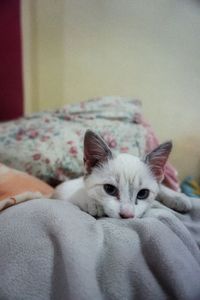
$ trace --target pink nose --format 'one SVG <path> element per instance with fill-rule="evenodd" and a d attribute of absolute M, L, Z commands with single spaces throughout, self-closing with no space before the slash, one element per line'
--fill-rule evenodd
<path fill-rule="evenodd" d="M 119 213 L 120 217 L 124 219 L 133 218 L 134 216 L 135 215 L 131 212 L 123 212 Z"/>

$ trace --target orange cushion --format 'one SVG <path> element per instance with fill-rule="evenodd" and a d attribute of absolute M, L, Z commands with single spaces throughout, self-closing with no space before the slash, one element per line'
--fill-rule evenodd
<path fill-rule="evenodd" d="M 36 196 L 35 198 L 42 197 L 51 197 L 54 191 L 54 189 L 50 186 L 44 182 L 28 174 L 8 167 L 0 163 L 0 202 L 5 200 L 6 199 L 12 198 L 18 195 L 24 194 L 27 192 L 33 196 L 32 197 L 33 199 L 35 194 Z M 17 202 L 21 202 L 30 199 L 24 199 L 26 200 L 17 201 Z M 13 204 L 17 203 L 14 200 L 12 204 Z M 31 198 L 30 196 L 27 198 Z M 9 206 L 8 204 L 6 207 Z M 4 206 L 2 209 L 5 208 Z"/>

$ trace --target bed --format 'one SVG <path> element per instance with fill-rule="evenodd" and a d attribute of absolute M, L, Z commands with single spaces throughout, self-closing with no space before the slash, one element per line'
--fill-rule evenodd
<path fill-rule="evenodd" d="M 196 300 L 200 299 L 200 199 L 192 199 L 192 210 L 186 214 L 181 214 L 167 208 L 155 201 L 152 207 L 142 219 L 134 219 L 120 220 L 109 218 L 96 219 L 69 203 L 45 197 L 41 199 L 34 199 L 5 209 L 0 212 L 0 299 L 35 299 L 39 300 L 54 299 L 88 299 L 186 299 Z M 55 112 L 43 112 L 12 122 L 0 124 L 0 152 L 1 162 L 20 170 L 25 171 L 54 185 L 68 178 L 73 178 L 82 174 L 82 137 L 86 128 L 97 128 L 109 144 L 113 151 L 119 151 L 130 152 L 141 157 L 158 143 L 154 133 L 151 128 L 142 117 L 140 104 L 137 100 L 106 97 L 71 106 L 67 106 Z M 175 169 L 168 164 L 165 177 L 165 184 L 174 189 L 178 189 L 178 181 Z"/>

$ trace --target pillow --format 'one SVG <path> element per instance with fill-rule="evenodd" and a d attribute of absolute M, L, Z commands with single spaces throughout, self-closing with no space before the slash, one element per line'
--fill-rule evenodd
<path fill-rule="evenodd" d="M 144 155 L 145 149 L 145 140 L 146 130 L 142 125 L 134 123 L 134 119 L 137 114 L 140 114 L 141 106 L 139 101 L 128 98 L 114 97 L 104 97 L 72 105 L 67 105 L 57 111 L 36 113 L 28 117 L 22 118 L 15 121 L 5 122 L 0 125 L 0 158 L 3 163 L 19 170 L 25 171 L 51 184 L 55 180 L 61 182 L 68 178 L 73 178 L 79 176 L 83 173 L 83 162 L 82 158 L 83 142 L 83 137 L 86 130 L 90 128 L 96 131 L 103 136 L 113 151 L 129 152 L 138 156 Z"/>
<path fill-rule="evenodd" d="M 27 174 L 10 168 L 0 163 L 0 211 L 12 205 L 28 200 L 36 198 L 46 197 L 48 198 L 52 196 L 54 189 L 47 184 L 36 178 L 32 176 Z"/>
<path fill-rule="evenodd" d="M 159 143 L 158 142 L 150 126 L 142 118 L 140 101 L 124 97 L 108 97 L 98 98 L 72 105 L 67 105 L 60 109 L 52 112 L 44 112 L 36 113 L 28 117 L 0 124 L 0 158 L 3 163 L 19 170 L 25 171 L 55 186 L 58 183 L 70 178 L 74 178 L 83 175 L 83 140 L 84 134 L 87 129 L 92 129 L 99 133 L 107 142 L 113 152 L 127 152 L 137 156 L 142 157 Z M 173 168 L 169 166 L 166 179 L 168 179 L 167 184 L 176 190 L 178 186 L 177 176 Z"/>

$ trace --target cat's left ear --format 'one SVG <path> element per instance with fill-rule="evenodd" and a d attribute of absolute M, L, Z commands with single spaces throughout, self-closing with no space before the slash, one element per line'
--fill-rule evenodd
<path fill-rule="evenodd" d="M 92 170 L 95 166 L 101 165 L 101 164 L 109 159 L 112 159 L 112 153 L 110 149 L 104 140 L 97 134 L 90 130 L 87 130 L 85 134 L 84 141 L 84 161 L 86 172 L 90 174 Z"/>
<path fill-rule="evenodd" d="M 145 161 L 146 164 L 150 167 L 151 171 L 155 177 L 158 182 L 162 182 L 162 181 L 164 178 L 164 171 L 165 165 L 168 159 L 170 153 L 172 149 L 172 144 L 171 140 L 160 145 L 146 156 Z"/>

